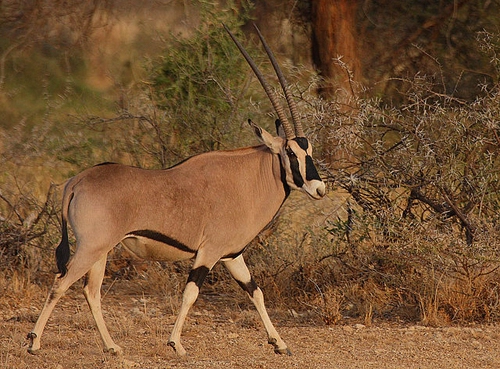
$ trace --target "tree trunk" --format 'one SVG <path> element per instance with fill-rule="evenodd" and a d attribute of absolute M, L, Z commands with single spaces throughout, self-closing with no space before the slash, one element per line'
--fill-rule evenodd
<path fill-rule="evenodd" d="M 361 80 L 361 68 L 358 56 L 356 30 L 356 17 L 358 5 L 358 0 L 312 0 L 312 51 L 313 61 L 324 81 L 318 91 L 321 96 L 327 99 L 333 97 L 337 90 L 345 91 L 347 97 L 355 94 L 355 87 L 353 83 Z M 336 61 L 339 57 L 345 65 Z"/>

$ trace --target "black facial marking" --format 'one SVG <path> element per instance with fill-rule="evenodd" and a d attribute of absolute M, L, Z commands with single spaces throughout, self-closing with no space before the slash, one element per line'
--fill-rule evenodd
<path fill-rule="evenodd" d="M 251 296 L 253 297 L 253 294 L 255 290 L 257 290 L 258 287 L 254 279 L 252 277 L 250 281 L 251 282 L 246 283 L 236 280 L 240 287 L 245 291 Z"/>
<path fill-rule="evenodd" d="M 188 277 L 187 283 L 194 282 L 199 289 L 200 289 L 206 277 L 210 270 L 207 266 L 201 266 L 199 267 L 191 270 L 191 271 Z"/>
<path fill-rule="evenodd" d="M 307 181 L 314 180 L 321 180 L 321 179 L 314 164 L 312 159 L 311 156 L 307 155 L 306 158 L 306 179 Z"/>
<path fill-rule="evenodd" d="M 307 150 L 309 146 L 308 140 L 304 137 L 296 137 L 292 139 L 304 150 Z"/>
<path fill-rule="evenodd" d="M 304 185 L 304 181 L 300 172 L 299 164 L 298 159 L 295 154 L 291 154 L 287 152 L 288 157 L 290 162 L 290 170 L 291 168 L 294 184 L 299 188 L 300 188 Z"/>
<path fill-rule="evenodd" d="M 127 236 L 138 236 L 150 239 L 155 241 L 160 242 L 173 247 L 179 250 L 190 253 L 196 253 L 196 251 L 188 247 L 188 246 L 177 240 L 161 233 L 155 231 L 149 230 L 137 230 L 127 234 Z"/>
<path fill-rule="evenodd" d="M 282 159 L 279 160 L 280 166 L 281 181 L 282 181 L 285 192 L 285 200 L 289 196 L 291 191 L 290 187 L 287 182 L 286 177 L 286 171 L 283 165 L 282 160 Z"/>

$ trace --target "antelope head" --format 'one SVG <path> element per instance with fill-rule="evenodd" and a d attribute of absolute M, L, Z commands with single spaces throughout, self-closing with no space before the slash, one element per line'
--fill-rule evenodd
<path fill-rule="evenodd" d="M 326 193 L 325 184 L 322 180 L 312 160 L 312 147 L 309 141 L 305 136 L 299 117 L 295 103 L 290 92 L 285 78 L 272 52 L 257 26 L 254 26 L 277 75 L 289 108 L 293 125 L 289 121 L 275 93 L 269 86 L 263 75 L 251 57 L 231 32 L 226 25 L 223 25 L 226 30 L 252 69 L 267 94 L 278 116 L 276 127 L 278 136 L 274 136 L 251 121 L 248 121 L 260 140 L 264 144 L 275 154 L 279 155 L 287 184 L 290 188 L 302 191 L 314 199 L 321 199 Z"/>

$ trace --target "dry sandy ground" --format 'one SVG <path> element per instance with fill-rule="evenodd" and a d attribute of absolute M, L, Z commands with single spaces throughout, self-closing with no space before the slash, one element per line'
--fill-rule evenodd
<path fill-rule="evenodd" d="M 0 314 L 0 368 L 50 368 L 55 369 L 80 368 L 331 368 L 500 368 L 500 336 L 497 326 L 429 328 L 412 325 L 378 322 L 368 327 L 348 321 L 336 326 L 324 326 L 314 320 L 293 316 L 287 312 L 270 311 L 271 316 L 283 338 L 293 352 L 292 356 L 275 355 L 266 338 L 254 309 L 246 309 L 217 297 L 201 296 L 187 319 L 183 336 L 183 343 L 188 352 L 188 358 L 178 359 L 170 348 L 165 345 L 175 318 L 165 298 L 116 295 L 106 296 L 103 302 L 107 322 L 114 340 L 123 347 L 125 353 L 122 358 L 102 353 L 101 343 L 88 309 L 80 293 L 69 292 L 58 305 L 42 337 L 42 349 L 36 357 L 26 352 L 26 336 L 38 315 L 43 298 L 20 305 L 17 299 L 2 298 Z"/>

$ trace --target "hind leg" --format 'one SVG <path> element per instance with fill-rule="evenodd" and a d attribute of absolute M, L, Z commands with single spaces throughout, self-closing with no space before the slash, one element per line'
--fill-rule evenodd
<path fill-rule="evenodd" d="M 262 320 L 268 335 L 268 342 L 274 346 L 275 353 L 291 355 L 291 353 L 284 341 L 283 341 L 273 325 L 269 317 L 264 304 L 264 297 L 262 292 L 253 279 L 244 260 L 242 254 L 235 259 L 224 261 L 224 264 L 233 277 L 238 283 L 248 294 L 251 300 L 255 306 Z"/>
<path fill-rule="evenodd" d="M 40 339 L 46 324 L 56 304 L 72 284 L 82 277 L 99 258 L 99 256 L 92 257 L 89 255 L 85 255 L 87 258 L 80 254 L 78 249 L 68 265 L 67 273 L 62 277 L 59 275 L 56 276 L 55 280 L 41 313 L 32 331 L 28 334 L 28 338 L 30 341 L 28 352 L 33 354 L 40 349 Z"/>
<path fill-rule="evenodd" d="M 120 354 L 122 351 L 121 347 L 114 343 L 109 333 L 104 321 L 101 308 L 101 287 L 104 276 L 106 264 L 107 255 L 106 255 L 95 263 L 88 272 L 83 291 L 88 304 L 97 326 L 103 342 L 105 352 L 110 352 L 114 354 Z"/>

